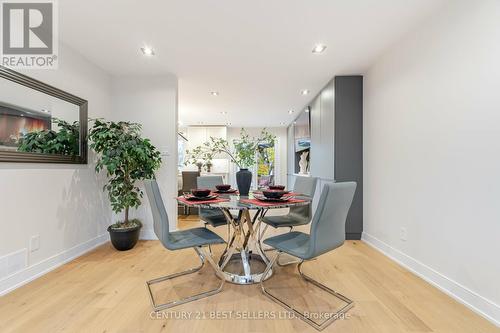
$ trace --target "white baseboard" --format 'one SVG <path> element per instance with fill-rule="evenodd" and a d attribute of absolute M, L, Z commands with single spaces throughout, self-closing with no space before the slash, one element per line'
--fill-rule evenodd
<path fill-rule="evenodd" d="M 71 261 L 80 256 L 107 242 L 110 239 L 107 233 L 71 248 L 28 267 L 13 274 L 1 280 L 0 281 L 0 296 L 8 293 L 38 278 L 70 261 Z"/>
<path fill-rule="evenodd" d="M 362 240 L 372 247 L 431 284 L 485 318 L 500 328 L 500 306 L 451 279 L 431 268 L 409 256 L 397 249 L 369 234 L 363 231 Z"/>

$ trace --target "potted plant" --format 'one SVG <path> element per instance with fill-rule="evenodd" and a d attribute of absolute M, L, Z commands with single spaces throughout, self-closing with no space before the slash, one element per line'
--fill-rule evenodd
<path fill-rule="evenodd" d="M 199 161 L 195 163 L 196 167 L 197 165 L 198 171 L 199 172 L 201 173 L 203 165 L 203 162 Z"/>
<path fill-rule="evenodd" d="M 212 155 L 223 153 L 228 155 L 232 162 L 236 164 L 240 169 L 236 174 L 236 178 L 238 189 L 241 195 L 246 196 L 249 192 L 252 180 L 252 172 L 248 169 L 256 164 L 256 153 L 261 145 L 265 142 L 269 147 L 274 146 L 275 136 L 269 132 L 264 128 L 258 138 L 250 137 L 246 130 L 243 127 L 240 132 L 240 137 L 232 141 L 232 147 L 226 139 L 210 137 L 210 139 L 201 146 L 196 147 L 193 151 L 199 154 L 208 153 Z"/>
<path fill-rule="evenodd" d="M 138 219 L 129 219 L 129 209 L 132 207 L 136 208 L 140 206 L 143 192 L 137 185 L 137 181 L 154 178 L 154 171 L 160 167 L 161 163 L 160 152 L 151 144 L 149 139 L 141 138 L 141 124 L 126 122 L 113 122 L 96 119 L 89 133 L 90 147 L 99 155 L 95 167 L 96 173 L 105 169 L 109 180 L 102 190 L 107 190 L 113 211 L 117 213 L 124 212 L 124 220 L 116 222 L 108 227 L 112 244 L 117 250 L 124 251 L 133 248 L 137 242 L 142 224 Z"/>
<path fill-rule="evenodd" d="M 205 164 L 206 170 L 209 174 L 211 171 L 211 169 L 213 165 L 211 160 L 208 160 Z"/>
<path fill-rule="evenodd" d="M 213 166 L 212 162 L 213 158 L 213 152 L 206 148 L 205 144 L 204 146 L 200 146 L 196 147 L 192 150 L 186 150 L 187 158 L 183 165 L 187 165 L 192 164 L 197 166 L 200 173 L 204 166 L 207 172 L 211 172 L 211 167 Z"/>

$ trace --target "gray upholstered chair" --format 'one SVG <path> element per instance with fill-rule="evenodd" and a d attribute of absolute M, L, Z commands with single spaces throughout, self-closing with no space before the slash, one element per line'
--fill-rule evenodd
<path fill-rule="evenodd" d="M 292 228 L 296 226 L 307 224 L 311 221 L 312 209 L 311 204 L 305 206 L 291 207 L 288 214 L 277 216 L 266 216 L 262 217 L 261 221 L 267 225 L 261 234 L 264 234 L 267 226 L 271 226 L 275 228 L 286 227 Z M 304 197 L 308 199 L 312 199 L 316 190 L 317 182 L 317 177 L 307 177 L 297 176 L 295 182 L 293 192 L 299 193 Z"/>
<path fill-rule="evenodd" d="M 197 179 L 200 175 L 200 171 L 182 171 L 182 184 L 181 195 L 186 192 L 190 192 L 193 189 L 197 187 Z M 190 209 L 188 206 L 184 205 L 183 207 L 184 211 L 184 215 L 188 215 L 190 213 Z"/>
<path fill-rule="evenodd" d="M 272 237 L 265 240 L 264 244 L 273 247 L 278 251 L 275 257 L 269 263 L 264 272 L 261 282 L 261 288 L 263 293 L 270 298 L 296 314 L 302 319 L 317 329 L 322 330 L 327 326 L 353 306 L 353 301 L 311 278 L 307 276 L 301 271 L 301 267 L 304 261 L 310 260 L 335 249 L 343 245 L 345 238 L 345 226 L 346 220 L 353 198 L 356 188 L 356 182 L 343 182 L 339 183 L 326 184 L 323 189 L 319 202 L 317 210 L 311 222 L 310 234 L 295 231 Z M 320 323 L 318 323 L 286 303 L 285 301 L 270 293 L 264 286 L 264 278 L 282 253 L 286 253 L 300 259 L 298 266 L 298 270 L 301 276 L 307 281 L 331 294 L 344 302 L 344 306 L 329 318 Z"/>
<path fill-rule="evenodd" d="M 262 248 L 262 240 L 269 226 L 276 228 L 281 228 L 285 227 L 290 228 L 290 231 L 297 226 L 308 224 L 311 220 L 312 215 L 312 200 L 316 190 L 317 182 L 317 178 L 313 177 L 297 176 L 295 182 L 293 192 L 299 193 L 302 195 L 297 198 L 302 198 L 311 200 L 309 204 L 304 206 L 290 207 L 289 209 L 289 213 L 285 215 L 273 216 L 266 216 L 265 214 L 260 218 L 261 222 L 265 224 L 264 230 L 259 231 L 258 238 L 259 244 Z M 277 264 L 282 266 L 290 264 L 297 263 L 297 261 L 289 261 L 282 264 L 279 260 Z"/>
<path fill-rule="evenodd" d="M 216 234 L 209 230 L 202 227 L 170 232 L 169 227 L 169 220 L 156 180 L 145 180 L 144 185 L 151 208 L 153 217 L 154 231 L 164 247 L 169 250 L 174 251 L 189 248 L 193 248 L 200 258 L 201 263 L 198 267 L 185 271 L 158 278 L 153 280 L 147 281 L 147 285 L 152 305 L 154 310 L 158 311 L 182 304 L 212 295 L 221 291 L 225 281 L 223 278 L 220 285 L 215 289 L 177 300 L 162 304 L 156 304 L 151 288 L 151 285 L 181 276 L 199 271 L 203 266 L 206 259 L 215 270 L 218 275 L 223 275 L 219 267 L 214 261 L 211 255 L 203 247 L 215 244 L 222 244 L 226 242 Z"/>
<path fill-rule="evenodd" d="M 200 218 L 204 223 L 209 224 L 214 227 L 222 226 L 223 225 L 227 225 L 227 220 L 222 211 L 218 209 L 208 209 L 199 209 L 199 214 Z M 213 190 L 216 190 L 216 185 L 224 184 L 222 176 L 198 176 L 197 179 L 197 188 L 205 188 Z"/>

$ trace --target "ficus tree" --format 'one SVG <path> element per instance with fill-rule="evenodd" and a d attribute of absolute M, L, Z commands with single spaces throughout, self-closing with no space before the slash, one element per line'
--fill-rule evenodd
<path fill-rule="evenodd" d="M 109 180 L 102 190 L 107 190 L 113 211 L 117 213 L 124 211 L 124 221 L 114 225 L 118 228 L 129 226 L 129 209 L 132 207 L 136 208 L 140 206 L 143 192 L 137 185 L 137 181 L 154 178 L 154 172 L 161 166 L 161 158 L 160 153 L 151 143 L 149 139 L 141 137 L 142 125 L 135 123 L 122 121 L 118 122 L 107 121 L 100 119 L 95 119 L 89 133 L 90 146 L 98 155 L 95 169 L 97 173 L 105 169 Z"/>

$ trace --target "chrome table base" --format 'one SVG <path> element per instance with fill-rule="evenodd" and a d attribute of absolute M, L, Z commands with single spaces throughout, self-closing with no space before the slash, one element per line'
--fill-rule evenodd
<path fill-rule="evenodd" d="M 262 275 L 266 267 L 266 264 L 262 258 L 258 255 L 251 253 L 247 255 L 241 256 L 241 253 L 236 253 L 232 255 L 222 273 L 225 280 L 228 282 L 242 285 L 258 283 L 261 281 Z"/>
<path fill-rule="evenodd" d="M 245 285 L 257 283 L 261 282 L 264 271 L 269 261 L 261 247 L 258 234 L 260 225 L 260 216 L 265 214 L 265 209 L 257 210 L 255 216 L 252 218 L 248 209 L 240 210 L 238 219 L 234 218 L 228 209 L 221 209 L 229 223 L 229 228 L 233 229 L 232 237 L 228 240 L 227 246 L 219 261 L 220 268 L 222 272 L 220 277 L 231 283 Z M 268 278 L 273 274 L 271 270 L 265 277 Z"/>

